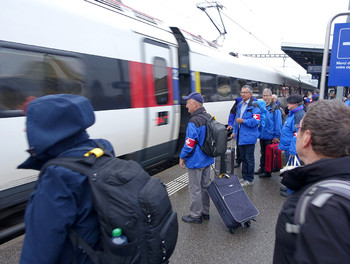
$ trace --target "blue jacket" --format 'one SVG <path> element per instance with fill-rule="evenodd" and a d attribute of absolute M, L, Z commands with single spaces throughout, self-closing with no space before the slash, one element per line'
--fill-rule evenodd
<path fill-rule="evenodd" d="M 255 144 L 259 135 L 258 127 L 260 123 L 260 110 L 257 104 L 252 105 L 252 98 L 251 98 L 246 109 L 245 110 L 242 116 L 243 120 L 244 119 L 243 123 L 239 125 L 236 121 L 236 119 L 233 125 L 233 133 L 235 133 L 235 135 L 236 141 L 239 135 L 238 144 L 238 145 L 242 145 Z M 238 105 L 237 109 L 237 113 L 236 118 L 240 117 L 242 105 L 243 105 L 243 101 Z"/>
<path fill-rule="evenodd" d="M 281 112 L 276 104 L 272 101 L 271 102 L 267 107 L 267 112 L 265 116 L 265 126 L 263 127 L 261 126 L 259 138 L 265 140 L 270 140 L 274 138 L 280 138 L 282 126 L 282 119 Z"/>
<path fill-rule="evenodd" d="M 303 105 L 301 105 L 296 108 L 290 111 L 285 123 L 283 125 L 280 139 L 279 148 L 281 150 L 288 150 L 289 148 L 289 154 L 293 155 L 297 155 L 296 148 L 296 140 L 297 132 L 299 131 L 298 126 L 300 122 L 305 114 L 305 112 L 303 109 Z"/>
<path fill-rule="evenodd" d="M 242 97 L 239 97 L 235 99 L 235 103 L 231 109 L 230 112 L 228 120 L 228 126 L 233 126 L 235 120 L 237 109 L 237 108 L 239 104 L 242 100 Z M 256 101 L 258 100 L 254 97 L 252 97 L 254 101 Z"/>
<path fill-rule="evenodd" d="M 43 263 L 72 263 L 74 251 L 68 236 L 71 227 L 78 232 L 93 249 L 100 249 L 100 229 L 97 216 L 93 208 L 92 197 L 88 182 L 87 176 L 81 174 L 59 166 L 49 166 L 38 181 L 27 205 L 25 217 L 26 232 L 20 262 L 22 264 Z M 27 115 L 27 136 L 31 155 L 19 168 L 33 169 L 40 170 L 47 161 L 58 156 L 65 156 L 82 157 L 84 153 L 96 147 L 98 141 L 109 149 L 114 155 L 112 145 L 107 140 L 91 140 L 85 130 L 94 123 L 94 113 L 89 101 L 84 97 L 72 95 L 55 95 L 40 98 L 35 100 L 28 106 Z M 92 263 L 86 253 L 79 249 L 77 253 L 77 263 Z"/>
<path fill-rule="evenodd" d="M 348 100 L 346 100 L 345 103 L 346 105 L 350 106 L 350 99 Z"/>
<path fill-rule="evenodd" d="M 206 120 L 198 114 L 206 113 L 205 108 L 201 107 L 194 112 L 191 116 L 188 123 L 186 133 L 186 138 L 185 143 L 180 154 L 180 158 L 185 159 L 187 168 L 192 169 L 203 168 L 209 166 L 214 163 L 214 158 L 209 156 L 202 152 L 202 151 L 196 142 L 196 139 L 202 147 L 203 145 L 206 133 Z"/>

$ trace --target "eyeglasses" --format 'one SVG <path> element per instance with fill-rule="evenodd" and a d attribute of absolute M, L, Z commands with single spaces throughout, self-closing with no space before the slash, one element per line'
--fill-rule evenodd
<path fill-rule="evenodd" d="M 247 94 L 251 92 L 249 92 L 242 92 L 239 94 Z"/>

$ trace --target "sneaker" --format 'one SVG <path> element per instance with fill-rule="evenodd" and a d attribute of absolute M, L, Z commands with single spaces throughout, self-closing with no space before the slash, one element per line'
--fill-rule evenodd
<path fill-rule="evenodd" d="M 202 213 L 202 219 L 206 220 L 210 220 L 210 216 L 211 215 L 207 214 Z"/>
<path fill-rule="evenodd" d="M 288 197 L 290 195 L 286 192 L 288 191 L 280 191 L 281 196 L 286 197 Z"/>
<path fill-rule="evenodd" d="M 242 177 L 240 180 L 239 178 L 239 183 L 241 183 L 245 181 Z"/>
<path fill-rule="evenodd" d="M 281 185 L 280 190 L 281 191 L 286 192 L 287 191 L 287 187 L 283 185 Z"/>
<path fill-rule="evenodd" d="M 260 176 L 258 177 L 262 178 L 266 178 L 271 177 L 271 173 L 264 172 L 258 175 Z"/>
<path fill-rule="evenodd" d="M 250 181 L 244 180 L 241 184 L 242 187 L 249 186 L 250 186 L 254 185 L 253 181 Z"/>
<path fill-rule="evenodd" d="M 265 171 L 260 168 L 258 170 L 253 173 L 257 175 L 258 174 L 264 173 L 263 172 Z"/>
<path fill-rule="evenodd" d="M 183 216 L 182 219 L 184 222 L 189 223 L 194 223 L 201 224 L 202 222 L 202 217 L 193 217 L 190 215 L 186 215 L 188 216 Z"/>

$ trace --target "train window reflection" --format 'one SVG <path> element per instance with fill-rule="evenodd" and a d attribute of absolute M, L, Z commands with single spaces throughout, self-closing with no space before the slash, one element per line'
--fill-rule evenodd
<path fill-rule="evenodd" d="M 218 100 L 221 101 L 227 100 L 231 100 L 231 89 L 230 78 L 225 76 L 219 76 L 218 79 L 217 90 L 218 96 Z"/>
<path fill-rule="evenodd" d="M 39 53 L 28 51 L 8 49 L 0 49 L 0 117 L 17 116 L 22 115 L 22 110 L 24 103 L 29 96 L 40 97 L 45 95 L 62 93 L 81 94 L 83 86 L 82 64 L 77 58 L 67 57 L 44 53 Z"/>
<path fill-rule="evenodd" d="M 205 102 L 212 102 L 217 101 L 216 84 L 216 76 L 212 74 L 202 73 L 200 75 L 200 79 L 201 93 L 203 97 Z"/>
<path fill-rule="evenodd" d="M 163 58 L 157 57 L 156 58 L 155 56 L 153 69 L 154 71 L 155 92 L 156 101 L 158 105 L 164 105 L 168 103 L 169 94 L 168 90 L 167 73 L 167 67 L 166 62 Z"/>

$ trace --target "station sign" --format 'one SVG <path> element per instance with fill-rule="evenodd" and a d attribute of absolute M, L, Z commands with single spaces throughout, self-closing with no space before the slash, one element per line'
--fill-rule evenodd
<path fill-rule="evenodd" d="M 339 23 L 334 25 L 334 30 L 333 41 L 329 71 L 328 86 L 350 86 L 350 23 Z"/>

